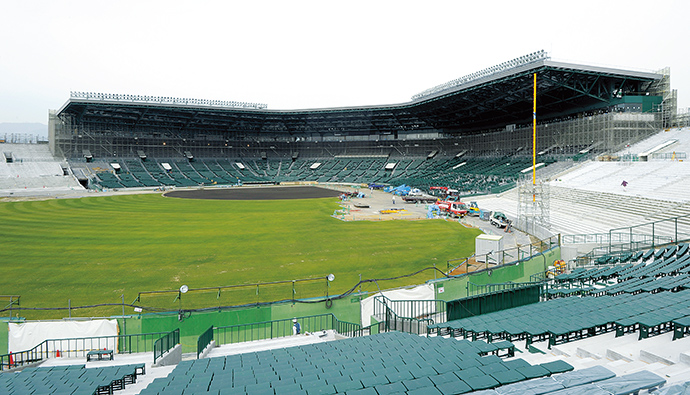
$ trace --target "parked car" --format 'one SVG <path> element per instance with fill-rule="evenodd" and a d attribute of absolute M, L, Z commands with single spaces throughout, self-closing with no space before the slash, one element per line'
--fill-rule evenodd
<path fill-rule="evenodd" d="M 503 228 L 511 224 L 511 222 L 506 216 L 504 213 L 495 211 L 497 212 L 493 212 L 489 220 L 491 224 L 499 228 Z"/>

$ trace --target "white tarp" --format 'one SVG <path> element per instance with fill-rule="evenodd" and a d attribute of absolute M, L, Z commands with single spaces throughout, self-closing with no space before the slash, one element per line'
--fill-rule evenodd
<path fill-rule="evenodd" d="M 391 300 L 434 300 L 435 298 L 434 286 L 431 284 L 423 284 L 414 288 L 385 291 L 373 295 L 361 301 L 361 318 L 363 327 L 371 325 L 371 317 L 374 312 L 374 298 L 383 295 Z M 433 313 L 431 310 L 427 313 Z"/>
<path fill-rule="evenodd" d="M 30 350 L 45 340 L 50 339 L 93 338 L 101 338 L 111 336 L 111 339 L 95 339 L 87 341 L 62 342 L 54 345 L 64 351 L 73 350 L 77 348 L 84 349 L 105 348 L 117 350 L 117 342 L 118 329 L 117 320 L 104 320 L 78 321 L 64 321 L 42 322 L 9 323 L 8 350 L 14 352 Z M 53 351 L 53 345 L 49 344 L 49 351 Z"/>

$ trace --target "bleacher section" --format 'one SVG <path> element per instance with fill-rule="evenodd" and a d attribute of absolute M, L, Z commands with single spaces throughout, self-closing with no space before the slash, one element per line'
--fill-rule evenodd
<path fill-rule="evenodd" d="M 157 187 L 163 185 L 170 185 L 170 180 L 161 169 L 160 167 L 155 164 L 148 162 L 142 162 L 141 160 L 126 160 L 124 163 L 131 173 L 135 177 L 140 181 L 142 185 L 149 187 Z"/>
<path fill-rule="evenodd" d="M 556 276 L 548 292 L 548 296 L 553 297 L 575 294 L 612 295 L 627 293 L 670 291 L 675 291 L 690 287 L 690 245 L 683 243 L 656 250 L 652 249 L 645 252 L 641 251 L 624 254 L 620 256 L 608 256 L 597 259 L 601 263 L 610 264 L 618 262 L 623 263 L 618 265 L 590 268 L 578 268 L 570 273 Z"/>
<path fill-rule="evenodd" d="M 612 260 L 604 259 L 605 263 L 622 262 L 616 265 L 596 266 L 588 268 L 578 268 L 570 273 L 556 276 L 545 293 L 550 300 L 540 303 L 462 319 L 429 326 L 429 331 L 436 334 L 475 339 L 506 339 L 510 341 L 525 340 L 528 347 L 532 342 L 548 341 L 550 346 L 581 339 L 613 331 L 619 336 L 639 331 L 638 339 L 642 339 L 674 331 L 674 340 L 687 336 L 690 319 L 690 245 L 683 243 L 656 250 L 640 251 L 623 254 Z M 568 296 L 582 296 L 575 298 Z"/>
<path fill-rule="evenodd" d="M 413 185 L 420 188 L 427 188 L 434 185 L 445 186 L 459 190 L 461 194 L 477 194 L 498 193 L 513 188 L 524 170 L 532 165 L 531 158 L 521 157 L 472 158 L 464 157 L 445 159 L 441 158 L 425 162 L 412 162 L 404 173 L 395 175 L 391 180 L 392 183 Z M 554 163 L 555 159 L 539 159 L 546 165 Z"/>
<path fill-rule="evenodd" d="M 74 176 L 64 174 L 62 163 L 51 155 L 47 144 L 2 144 L 2 151 L 12 152 L 12 162 L 8 163 L 4 160 L 0 161 L 0 190 L 3 197 L 12 194 L 37 192 L 41 193 L 55 191 L 84 190 Z"/>
<path fill-rule="evenodd" d="M 493 354 L 487 355 L 478 345 L 487 343 L 438 338 L 427 338 L 395 332 L 281 349 L 181 362 L 168 377 L 154 380 L 141 394 L 177 394 L 191 390 L 195 393 L 207 391 L 220 394 L 251 393 L 294 394 L 333 393 L 391 394 L 409 391 L 440 391 L 444 393 L 460 393 L 491 388 L 536 377 L 544 377 L 571 370 L 572 366 L 565 364 L 531 365 L 519 359 L 508 362 Z"/>
<path fill-rule="evenodd" d="M 527 347 L 534 342 L 548 341 L 549 347 L 614 331 L 617 337 L 636 332 L 640 340 L 674 331 L 674 340 L 686 336 L 690 322 L 690 245 L 684 243 L 663 248 L 626 253 L 613 260 L 604 259 L 608 263 L 620 260 L 619 264 L 576 269 L 570 273 L 556 276 L 545 294 L 552 299 L 543 302 L 428 326 L 429 333 L 473 339 L 486 339 L 490 342 L 503 339 L 510 341 L 525 340 Z"/>
<path fill-rule="evenodd" d="M 7 395 L 20 394 L 62 395 L 66 394 L 77 395 L 112 394 L 116 391 L 124 390 L 127 385 L 136 383 L 137 377 L 145 374 L 145 363 L 85 369 L 85 365 L 72 365 L 47 367 L 27 368 L 17 373 L 6 373 L 0 374 L 0 392 Z"/>
<path fill-rule="evenodd" d="M 669 292 L 629 294 L 621 294 L 614 296 L 575 298 L 559 298 L 533 304 L 429 326 L 429 330 L 440 335 L 477 339 L 491 339 L 526 340 L 526 344 L 548 340 L 550 346 L 614 331 L 619 335 L 639 330 L 641 339 L 673 330 L 673 321 L 690 315 L 690 289 L 674 293 Z"/>
<path fill-rule="evenodd" d="M 619 194 L 638 195 L 660 200 L 680 202 L 688 201 L 686 186 L 690 180 L 690 168 L 680 155 L 690 152 L 689 128 L 671 130 L 659 133 L 612 155 L 621 161 L 600 161 L 588 162 L 559 176 L 556 180 L 552 181 L 551 185 L 586 191 L 608 191 Z M 654 154 L 660 155 L 664 154 L 663 158 L 656 159 L 653 154 L 647 161 L 639 161 L 638 155 L 671 141 L 675 142 Z M 627 181 L 625 187 L 621 185 L 623 181 Z"/>
<path fill-rule="evenodd" d="M 459 190 L 464 194 L 478 194 L 497 193 L 514 187 L 522 171 L 531 164 L 531 158 L 492 158 L 451 158 L 438 156 L 432 159 L 404 159 L 372 157 L 340 158 L 335 157 L 291 160 L 248 160 L 198 159 L 194 161 L 169 160 L 163 159 L 142 161 L 138 159 L 120 161 L 123 171 L 116 174 L 106 174 L 95 172 L 94 182 L 101 187 L 108 188 L 159 186 L 233 185 L 238 183 L 272 183 L 305 181 L 365 184 L 406 184 L 421 188 L 439 185 Z M 244 169 L 236 164 L 241 163 Z M 387 164 L 392 168 L 386 169 Z"/>
<path fill-rule="evenodd" d="M 521 358 L 502 358 L 486 352 L 487 343 L 436 337 L 424 337 L 396 332 L 319 343 L 181 362 L 167 377 L 158 377 L 142 391 L 141 395 L 202 393 L 219 394 L 405 394 L 416 395 L 473 393 L 478 394 L 577 394 L 582 393 L 631 394 L 660 387 L 667 381 L 656 374 L 644 371 L 618 376 L 606 367 L 596 366 L 573 370 L 573 366 L 561 360 L 532 364 Z"/>

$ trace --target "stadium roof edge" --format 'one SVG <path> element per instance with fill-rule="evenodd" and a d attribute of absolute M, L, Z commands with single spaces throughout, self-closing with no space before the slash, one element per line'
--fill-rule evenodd
<path fill-rule="evenodd" d="M 583 71 L 587 71 L 599 73 L 635 77 L 656 80 L 660 79 L 664 76 L 658 73 L 629 70 L 598 66 L 590 66 L 579 64 L 546 60 L 543 65 L 555 68 L 568 69 L 573 69 Z"/>
<path fill-rule="evenodd" d="M 662 74 L 651 72 L 638 71 L 554 61 L 548 57 L 496 72 L 490 75 L 434 92 L 422 97 L 418 97 L 410 101 L 391 104 L 299 109 L 278 109 L 256 108 L 228 107 L 199 104 L 180 104 L 172 102 L 153 102 L 84 98 L 72 96 L 60 107 L 56 114 L 60 114 L 68 108 L 70 104 L 95 104 L 125 106 L 148 107 L 194 110 L 227 111 L 245 113 L 286 115 L 349 112 L 355 112 L 385 110 L 398 110 L 416 106 L 423 103 L 435 100 L 493 82 L 497 82 L 511 77 L 546 69 L 571 70 L 578 72 L 602 74 L 613 76 L 650 80 L 658 80 L 662 78 Z M 102 97 L 116 96 L 118 95 L 105 95 Z"/>
<path fill-rule="evenodd" d="M 230 110 L 238 112 L 242 111 L 266 114 L 287 114 L 317 112 L 337 112 L 350 111 L 377 110 L 391 108 L 400 108 L 418 103 L 414 101 L 391 104 L 352 106 L 315 108 L 295 109 L 267 109 L 220 107 L 199 105 L 185 105 L 169 103 L 124 102 L 126 101 L 108 100 L 78 99 L 70 98 L 57 110 L 56 114 L 60 114 L 72 103 L 104 104 L 142 106 L 148 106 L 163 107 L 181 109 L 197 109 L 226 111 Z"/>
<path fill-rule="evenodd" d="M 549 59 L 541 59 L 536 61 L 508 69 L 497 72 L 484 78 L 476 79 L 463 84 L 458 85 L 434 92 L 427 95 L 416 98 L 408 103 L 418 103 L 433 99 L 456 92 L 465 90 L 494 81 L 500 80 L 507 77 L 524 73 L 531 70 L 537 70 L 546 67 L 554 69 L 574 70 L 583 72 L 587 72 L 620 76 L 625 76 L 653 80 L 660 80 L 663 76 L 657 73 L 627 70 L 597 66 L 590 66 L 572 63 L 553 61 Z"/>

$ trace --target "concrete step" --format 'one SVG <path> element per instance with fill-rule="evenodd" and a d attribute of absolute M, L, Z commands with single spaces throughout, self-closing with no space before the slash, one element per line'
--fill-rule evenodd
<path fill-rule="evenodd" d="M 675 384 L 679 384 L 690 381 L 690 366 L 683 364 L 676 364 L 669 366 L 665 366 L 658 368 L 653 371 L 654 373 L 659 375 L 667 380 L 666 387 Z"/>
<path fill-rule="evenodd" d="M 640 361 L 627 361 L 622 359 L 618 359 L 601 365 L 609 369 L 618 375 L 622 375 L 628 372 L 648 365 Z"/>

